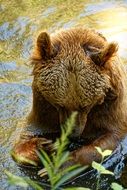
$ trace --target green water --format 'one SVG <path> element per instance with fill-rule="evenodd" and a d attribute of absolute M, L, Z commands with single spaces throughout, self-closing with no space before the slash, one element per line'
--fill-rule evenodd
<path fill-rule="evenodd" d="M 32 78 L 31 74 L 32 68 L 29 64 L 29 59 L 36 36 L 40 30 L 46 30 L 50 33 L 61 28 L 69 28 L 75 26 L 84 26 L 96 29 L 104 34 L 109 41 L 116 41 L 119 45 L 119 53 L 121 58 L 126 67 L 127 57 L 127 0 L 107 0 L 103 1 L 99 0 L 88 0 L 90 1 L 82 0 L 36 0 L 0 0 L 0 190 L 12 190 L 17 188 L 8 186 L 4 172 L 5 168 L 18 175 L 25 175 L 23 170 L 20 169 L 12 160 L 9 153 L 20 131 L 20 126 L 22 125 L 22 121 L 31 109 L 32 96 L 31 87 Z"/>

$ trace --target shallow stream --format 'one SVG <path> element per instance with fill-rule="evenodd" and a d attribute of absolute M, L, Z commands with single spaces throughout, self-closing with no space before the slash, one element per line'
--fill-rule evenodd
<path fill-rule="evenodd" d="M 109 41 L 116 41 L 119 45 L 119 54 L 126 68 L 127 60 L 127 0 L 78 0 L 26 0 L 0 0 L 0 190 L 14 190 L 18 188 L 8 185 L 6 177 L 4 174 L 4 170 L 6 169 L 17 175 L 27 175 L 13 161 L 10 156 L 10 151 L 15 141 L 17 136 L 20 132 L 21 123 L 31 109 L 32 99 L 32 95 L 31 86 L 32 78 L 31 74 L 32 68 L 29 64 L 29 58 L 36 35 L 41 30 L 46 30 L 49 32 L 53 32 L 60 28 L 69 28 L 75 26 L 86 26 L 97 30 L 103 33 Z M 117 150 L 114 157 L 106 163 L 109 167 L 112 159 L 114 167 L 115 177 L 104 176 L 101 183 L 101 189 L 110 189 L 109 184 L 115 180 L 127 187 L 127 167 L 124 160 L 127 153 L 127 139 L 125 139 L 123 143 L 123 148 L 121 152 L 119 152 L 120 149 Z M 91 171 L 76 179 L 77 185 L 95 189 L 96 173 Z M 122 170 L 123 170 L 123 174 L 121 175 Z"/>

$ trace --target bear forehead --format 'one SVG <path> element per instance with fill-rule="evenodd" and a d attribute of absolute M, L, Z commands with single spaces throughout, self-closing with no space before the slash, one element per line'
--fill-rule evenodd
<path fill-rule="evenodd" d="M 83 45 L 90 45 L 97 48 L 104 48 L 104 47 L 107 43 L 107 41 L 105 37 L 101 34 L 97 32 L 94 30 L 88 29 L 81 27 L 82 28 L 79 27 L 75 28 L 74 28 L 66 30 L 61 30 L 55 33 L 51 34 L 52 43 L 55 44 L 60 43 L 62 47 L 64 47 L 66 50 L 68 47 L 77 46 L 78 44 Z"/>
<path fill-rule="evenodd" d="M 86 68 L 86 73 L 89 66 L 93 68 L 89 68 L 92 69 L 94 69 L 94 72 L 96 66 L 90 63 L 91 62 L 89 59 L 89 55 L 87 55 L 86 51 L 89 47 L 93 47 L 99 49 L 103 49 L 108 43 L 106 39 L 99 33 L 93 30 L 84 28 L 81 28 L 77 27 L 79 28 L 74 28 L 66 30 L 61 30 L 51 35 L 51 41 L 54 46 L 58 48 L 58 52 L 57 56 L 52 59 L 48 61 L 49 63 L 53 62 L 54 64 L 61 63 L 70 70 L 80 70 L 85 66 L 84 63 L 86 62 L 87 64 L 85 70 Z"/>

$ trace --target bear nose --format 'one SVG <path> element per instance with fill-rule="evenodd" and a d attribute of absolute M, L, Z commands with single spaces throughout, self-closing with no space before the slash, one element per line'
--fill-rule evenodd
<path fill-rule="evenodd" d="M 87 120 L 87 113 L 85 112 L 81 112 L 79 111 L 77 115 L 74 127 L 74 129 L 71 135 L 72 138 L 79 137 L 81 136 L 85 128 L 85 127 Z"/>

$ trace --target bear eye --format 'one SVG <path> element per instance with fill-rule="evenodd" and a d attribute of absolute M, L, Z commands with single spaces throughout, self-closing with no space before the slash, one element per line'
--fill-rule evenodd
<path fill-rule="evenodd" d="M 100 52 L 100 49 L 96 47 L 88 45 L 84 44 L 86 45 L 83 45 L 83 49 L 87 56 L 91 57 L 92 55 L 97 54 Z"/>
<path fill-rule="evenodd" d="M 92 46 L 88 45 L 88 46 L 85 45 L 83 49 L 84 49 L 86 56 L 87 56 L 97 65 L 102 65 L 103 60 L 102 59 L 102 49 L 100 49 L 97 47 Z"/>

